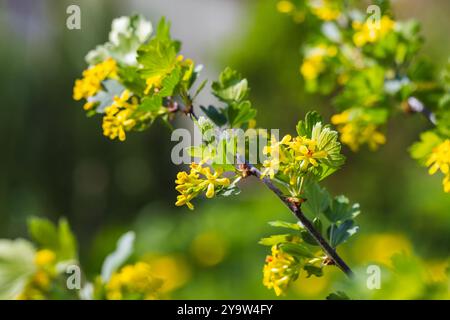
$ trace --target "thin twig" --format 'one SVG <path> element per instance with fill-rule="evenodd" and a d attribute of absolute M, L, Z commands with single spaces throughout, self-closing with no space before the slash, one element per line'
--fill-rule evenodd
<path fill-rule="evenodd" d="M 350 268 L 338 254 L 335 249 L 331 247 L 324 237 L 317 231 L 313 225 L 301 210 L 300 204 L 294 202 L 289 200 L 289 198 L 285 196 L 279 188 L 275 186 L 269 178 L 265 177 L 261 178 L 261 172 L 255 167 L 251 165 L 248 165 L 249 169 L 251 173 L 262 181 L 272 192 L 276 194 L 281 201 L 287 206 L 304 227 L 317 242 L 327 255 L 333 262 L 337 266 L 348 276 L 350 277 L 354 274 Z"/>
<path fill-rule="evenodd" d="M 252 165 L 244 162 L 244 169 L 256 177 L 266 185 L 272 192 L 276 194 L 281 201 L 286 205 L 309 233 L 317 242 L 327 255 L 328 258 L 331 259 L 332 263 L 338 267 L 349 277 L 353 276 L 353 273 L 351 269 L 331 246 L 327 241 L 302 212 L 299 204 L 289 200 L 278 187 L 274 185 L 272 181 L 266 177 L 261 178 L 261 171 Z M 181 109 L 181 111 L 187 111 L 186 113 L 190 115 L 192 119 L 198 120 L 198 118 L 194 111 L 192 106 L 190 107 Z M 240 158 L 238 154 L 236 158 Z"/>

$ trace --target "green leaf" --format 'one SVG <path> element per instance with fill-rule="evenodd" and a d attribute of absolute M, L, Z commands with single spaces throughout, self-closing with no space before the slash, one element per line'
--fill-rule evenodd
<path fill-rule="evenodd" d="M 353 73 L 343 89 L 342 93 L 337 96 L 334 101 L 335 105 L 341 110 L 348 108 L 348 106 L 372 107 L 378 105 L 380 105 L 385 97 L 384 89 L 385 75 L 385 69 L 378 65 Z"/>
<path fill-rule="evenodd" d="M 307 278 L 311 277 L 313 275 L 317 277 L 319 277 L 323 276 L 323 268 L 313 265 L 309 264 L 305 264 L 303 268 L 307 273 Z"/>
<path fill-rule="evenodd" d="M 0 239 L 0 300 L 8 300 L 15 299 L 24 289 L 27 283 L 35 271 L 34 258 L 35 254 L 35 250 L 31 242 L 23 239 L 11 240 Z"/>
<path fill-rule="evenodd" d="M 252 119 L 256 117 L 257 111 L 256 109 L 252 108 L 250 101 L 246 100 L 230 106 L 227 113 L 229 122 L 231 127 L 238 127 L 243 124 L 248 122 Z"/>
<path fill-rule="evenodd" d="M 219 81 L 213 82 L 212 87 L 213 94 L 220 100 L 227 103 L 240 102 L 244 100 L 247 96 L 249 91 L 248 84 L 247 80 L 242 78 L 238 72 L 228 67 L 219 75 Z"/>
<path fill-rule="evenodd" d="M 141 77 L 138 71 L 138 67 L 134 66 L 120 66 L 118 70 L 118 74 L 122 84 L 128 89 L 134 93 L 138 95 L 143 95 L 146 86 L 145 82 Z"/>
<path fill-rule="evenodd" d="M 77 245 L 75 237 L 71 231 L 68 223 L 66 219 L 60 219 L 59 223 L 57 227 L 50 221 L 48 219 L 33 217 L 28 220 L 28 227 L 30 235 L 35 242 L 42 248 L 48 249 L 54 251 L 57 257 L 58 261 L 73 260 L 77 260 Z"/>
<path fill-rule="evenodd" d="M 360 207 L 358 203 L 350 204 L 349 199 L 342 195 L 335 197 L 331 203 L 331 204 L 324 212 L 325 215 L 330 222 L 336 223 L 336 222 L 354 218 L 360 214 Z"/>
<path fill-rule="evenodd" d="M 322 118 L 319 113 L 315 111 L 311 111 L 306 114 L 305 119 L 306 120 L 300 120 L 297 125 L 296 128 L 297 132 L 299 136 L 305 136 L 309 138 L 311 137 L 313 128 L 317 123 L 321 123 L 322 122 Z"/>
<path fill-rule="evenodd" d="M 318 183 L 312 182 L 305 185 L 304 192 L 304 197 L 306 200 L 301 207 L 305 214 L 309 215 L 311 217 L 316 217 L 323 213 L 327 209 L 330 204 L 331 199 L 328 191 L 324 188 L 320 187 Z"/>
<path fill-rule="evenodd" d="M 278 221 L 272 221 L 268 222 L 268 224 L 274 227 L 278 227 L 290 229 L 295 230 L 300 230 L 302 229 L 299 224 L 286 222 L 284 221 L 276 220 Z"/>
<path fill-rule="evenodd" d="M 107 283 L 112 275 L 115 272 L 123 265 L 133 252 L 135 236 L 134 232 L 129 231 L 121 236 L 117 243 L 116 250 L 107 256 L 103 263 L 101 273 L 102 282 Z"/>
<path fill-rule="evenodd" d="M 192 98 L 193 99 L 195 99 L 200 93 L 204 88 L 206 85 L 208 81 L 206 78 L 205 80 L 200 83 L 200 84 L 197 88 Z"/>
<path fill-rule="evenodd" d="M 345 157 L 341 153 L 341 145 L 338 139 L 338 133 L 330 128 L 329 126 L 323 126 L 321 122 L 316 122 L 318 123 L 314 124 L 311 133 L 311 139 L 317 141 L 317 150 L 325 151 L 327 154 L 327 158 L 321 159 L 321 163 L 322 163 L 329 167 L 334 168 L 338 168 L 345 162 Z M 320 177 L 320 179 L 324 179 L 323 173 Z M 322 171 L 326 172 L 325 170 Z"/>
<path fill-rule="evenodd" d="M 154 96 L 146 96 L 141 102 L 137 109 L 138 112 L 155 112 L 159 111 L 162 106 L 163 101 L 161 96 L 157 95 L 152 95 Z"/>
<path fill-rule="evenodd" d="M 287 253 L 297 257 L 300 259 L 306 257 L 306 258 L 310 258 L 314 257 L 314 255 L 309 248 L 302 244 L 298 243 L 286 242 L 288 243 L 281 243 L 279 246 L 281 250 Z"/>
<path fill-rule="evenodd" d="M 59 220 L 58 231 L 59 247 L 58 256 L 59 260 L 77 260 L 77 243 L 74 235 L 71 230 L 67 220 L 63 218 Z"/>
<path fill-rule="evenodd" d="M 172 71 L 176 64 L 176 57 L 179 50 L 179 42 L 172 40 L 170 36 L 170 24 L 166 22 L 164 18 L 159 23 L 156 37 L 152 39 L 149 43 L 139 47 L 137 60 L 142 65 L 142 69 L 140 70 L 142 77 L 147 78 L 155 76 L 164 76 Z"/>
<path fill-rule="evenodd" d="M 336 224 L 331 224 L 327 231 L 328 238 L 330 242 L 330 245 L 334 248 L 338 246 L 340 244 L 346 241 L 346 240 L 357 232 L 359 228 L 358 226 L 354 226 L 354 221 L 352 220 L 347 220 L 338 225 Z"/>
<path fill-rule="evenodd" d="M 200 106 L 201 110 L 206 114 L 206 116 L 218 126 L 223 126 L 227 121 L 227 119 L 223 113 L 213 106 L 211 105 L 207 107 L 207 108 L 203 106 Z"/>
<path fill-rule="evenodd" d="M 241 190 L 235 185 L 231 185 L 227 187 L 222 187 L 217 193 L 218 196 L 229 197 L 227 196 L 232 196 L 240 194 Z"/>
<path fill-rule="evenodd" d="M 28 230 L 31 237 L 39 246 L 55 251 L 59 251 L 59 237 L 58 232 L 56 227 L 53 223 L 46 219 L 33 217 L 28 220 Z"/>
<path fill-rule="evenodd" d="M 413 158 L 419 161 L 423 166 L 425 163 L 435 147 L 441 143 L 442 143 L 442 139 L 438 135 L 432 131 L 424 131 L 420 136 L 420 141 L 413 144 L 410 148 L 410 153 Z"/>
<path fill-rule="evenodd" d="M 341 291 L 337 291 L 337 292 L 329 294 L 326 298 L 328 300 L 350 300 L 350 299 L 345 292 Z"/>
<path fill-rule="evenodd" d="M 262 238 L 258 243 L 265 246 L 270 246 L 277 245 L 277 244 L 290 241 L 292 239 L 292 235 L 288 234 L 285 234 L 281 235 L 273 235 L 269 237 L 265 238 Z"/>

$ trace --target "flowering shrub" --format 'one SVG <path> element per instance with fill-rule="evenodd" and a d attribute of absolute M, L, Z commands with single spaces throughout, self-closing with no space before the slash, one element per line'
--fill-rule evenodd
<path fill-rule="evenodd" d="M 179 115 L 189 118 L 201 135 L 200 142 L 182 150 L 189 155 L 189 168 L 176 174 L 175 189 L 179 194 L 173 204 L 193 210 L 199 197 L 211 198 L 238 195 L 241 180 L 253 177 L 271 191 L 293 214 L 295 221 L 269 221 L 270 226 L 284 230 L 262 238 L 259 243 L 270 248 L 262 269 L 262 284 L 278 296 L 286 294 L 293 282 L 301 278 L 323 278 L 328 268 L 337 267 L 353 280 L 353 271 L 336 251 L 359 231 L 355 219 L 360 213 L 360 206 L 343 195 L 332 196 L 322 185 L 322 181 L 342 167 L 346 159 L 341 152 L 341 142 L 356 152 L 365 144 L 373 151 L 387 142 L 383 127 L 389 117 L 401 110 L 424 114 L 435 127 L 421 134 L 421 140 L 411 147 L 411 156 L 429 168 L 429 174 L 443 173 L 444 192 L 450 192 L 449 68 L 441 81 L 434 78 L 427 63 L 416 58 L 421 42 L 416 23 L 395 21 L 388 8 L 383 6 L 383 14 L 373 21 L 357 10 L 347 10 L 345 1 L 278 1 L 277 9 L 298 23 L 311 25 L 299 70 L 308 92 L 326 95 L 333 93 L 333 103 L 338 112 L 330 118 L 335 130 L 315 111 L 308 112 L 291 133 L 280 138 L 277 133 L 256 127 L 256 111 L 249 98 L 249 83 L 239 72 L 227 66 L 209 88 L 218 103 L 207 107 L 195 105 L 198 94 L 207 87 L 207 81 L 196 83 L 203 66 L 181 55 L 181 42 L 171 37 L 169 24 L 163 17 L 155 30 L 150 22 L 140 15 L 115 19 L 107 42 L 91 51 L 86 56 L 87 67 L 73 86 L 73 100 L 83 101 L 83 109 L 88 117 L 101 116 L 103 136 L 123 143 L 130 134 L 148 129 L 156 121 L 162 121 L 172 130 L 172 120 Z M 166 299 L 171 290 L 179 285 L 160 277 L 151 262 L 142 259 L 128 263 L 133 250 L 134 232 L 125 233 L 118 241 L 116 250 L 107 256 L 98 275 L 90 279 L 80 273 L 76 240 L 65 220 L 56 225 L 41 219 L 30 219 L 29 230 L 33 242 L 25 240 L 0 240 L 0 278 L 1 298 L 31 299 Z M 418 267 L 410 273 L 410 278 L 422 275 L 423 267 L 419 261 L 407 261 L 402 257 L 393 257 L 392 273 L 403 270 L 406 263 Z M 221 241 L 213 236 L 207 235 L 194 242 L 209 241 L 208 256 Z M 214 265 L 223 258 L 223 251 L 202 261 L 203 265 Z M 329 295 L 329 299 L 349 299 L 345 292 L 339 291 Z M 435 292 L 445 291 L 439 284 Z"/>
<path fill-rule="evenodd" d="M 179 54 L 181 42 L 171 39 L 168 23 L 162 18 L 154 35 L 150 35 L 151 28 L 140 29 L 150 24 L 139 16 L 127 18 L 127 27 L 119 30 L 114 27 L 119 24 L 114 20 L 109 42 L 118 35 L 118 39 L 130 38 L 142 44 L 135 46 L 135 58 L 125 60 L 108 51 L 111 44 L 88 54 L 86 59 L 90 66 L 83 73 L 84 79 L 75 81 L 74 99 L 86 98 L 85 109 L 88 115 L 99 114 L 103 116 L 103 134 L 111 139 L 125 140 L 128 132 L 144 130 L 157 118 L 167 123 L 179 112 L 189 116 L 202 134 L 202 144 L 189 147 L 186 151 L 196 160 L 191 163 L 189 171 L 180 171 L 177 176 L 175 189 L 180 193 L 175 204 L 194 209 L 193 200 L 203 194 L 206 198 L 239 194 L 237 183 L 248 176 L 256 176 L 282 200 L 300 221 L 296 224 L 279 221 L 271 223 L 275 226 L 289 227 L 296 235 L 277 235 L 261 240 L 262 244 L 272 246 L 272 253 L 264 267 L 264 284 L 280 296 L 303 269 L 310 275 L 321 276 L 323 266 L 336 265 L 350 275 L 350 269 L 334 250 L 358 230 L 352 219 L 360 212 L 357 205 L 351 206 L 346 198 L 342 196 L 332 199 L 318 183 L 338 169 L 344 162 L 337 132 L 323 122 L 318 113 L 312 112 L 296 125 L 297 136 L 286 135 L 278 142 L 276 135 L 264 133 L 255 127 L 256 112 L 248 98 L 249 87 L 247 81 L 237 71 L 227 68 L 221 73 L 219 79 L 212 83 L 211 91 L 223 106 L 200 107 L 206 116 L 198 117 L 194 110 L 194 101 L 199 92 L 207 85 L 205 81 L 191 92 L 201 68 Z M 244 132 L 244 141 L 269 139 L 261 150 L 267 159 L 248 162 L 253 154 L 245 145 L 239 145 L 239 132 Z M 127 51 L 127 43 L 115 42 L 115 51 Z M 119 273 L 112 287 L 121 288 L 121 275 L 131 268 Z M 120 296 L 122 289 L 111 289 L 107 294 Z M 303 212 L 315 221 L 310 222 Z M 84 83 L 92 84 L 93 88 Z M 99 78 L 102 84 L 98 86 Z"/>
<path fill-rule="evenodd" d="M 302 50 L 302 60 L 300 71 L 305 83 L 305 87 L 309 92 L 327 95 L 333 93 L 333 103 L 338 112 L 330 121 L 337 126 L 342 143 L 348 145 L 352 151 L 358 151 L 362 145 L 368 145 L 371 150 L 375 150 L 381 145 L 387 143 L 383 128 L 389 118 L 401 112 L 414 113 L 422 113 L 435 126 L 422 134 L 421 139 L 410 148 L 411 155 L 422 164 L 431 167 L 429 173 L 433 174 L 439 169 L 444 176 L 443 184 L 445 192 L 450 192 L 450 180 L 447 167 L 450 156 L 448 149 L 450 134 L 449 74 L 450 63 L 440 78 L 435 76 L 434 67 L 427 59 L 418 56 L 423 40 L 419 33 L 420 25 L 415 21 L 396 21 L 391 12 L 388 1 L 380 1 L 378 5 L 369 6 L 366 13 L 359 10 L 356 1 L 320 1 L 312 0 L 304 1 L 285 0 L 276 2 L 278 11 L 291 17 L 296 23 L 301 24 L 302 32 L 309 30 L 306 36 L 306 43 Z"/>

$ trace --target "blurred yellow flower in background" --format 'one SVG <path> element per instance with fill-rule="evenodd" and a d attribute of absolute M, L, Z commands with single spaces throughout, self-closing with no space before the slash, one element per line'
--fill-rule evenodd
<path fill-rule="evenodd" d="M 50 250 L 46 249 L 42 249 L 44 250 L 39 250 L 36 254 L 34 260 L 35 265 L 39 267 L 44 267 L 53 264 L 56 260 L 56 256 L 54 252 Z"/>
<path fill-rule="evenodd" d="M 341 113 L 332 116 L 331 120 L 332 124 L 336 125 L 340 135 L 341 142 L 349 146 L 351 150 L 355 152 L 359 150 L 360 146 L 366 144 L 369 146 L 370 150 L 375 151 L 381 145 L 386 143 L 386 138 L 384 134 L 378 131 L 376 125 L 369 123 L 365 123 L 363 117 L 352 117 L 352 110 L 346 110 Z"/>
<path fill-rule="evenodd" d="M 48 249 L 43 249 L 36 252 L 34 258 L 34 265 L 36 266 L 36 270 L 26 285 L 24 289 L 17 298 L 19 300 L 39 300 L 46 299 L 51 282 L 55 278 L 56 274 L 55 263 L 56 265 L 56 253 Z"/>
<path fill-rule="evenodd" d="M 341 14 L 341 11 L 339 7 L 339 2 L 334 0 L 310 0 L 309 2 L 311 9 L 312 13 L 318 17 L 320 19 L 325 21 L 329 21 L 338 19 Z"/>
<path fill-rule="evenodd" d="M 162 285 L 159 291 L 164 294 L 171 292 L 185 285 L 190 279 L 192 275 L 191 269 L 188 263 L 184 257 L 180 255 L 164 255 L 146 254 L 142 260 L 148 263 L 152 270 L 152 274 L 163 281 Z"/>
<path fill-rule="evenodd" d="M 361 47 L 368 43 L 374 43 L 385 37 L 387 34 L 393 30 L 395 26 L 395 22 L 390 17 L 386 16 L 382 16 L 379 23 L 375 22 L 370 19 L 364 22 L 357 21 L 353 21 L 352 28 L 356 31 L 353 36 L 353 41 L 357 47 Z"/>
<path fill-rule="evenodd" d="M 137 262 L 137 264 L 124 266 L 120 271 L 113 274 L 106 286 L 106 297 L 110 300 L 135 299 L 155 299 L 158 297 L 160 288 L 162 287 L 163 281 L 154 275 L 149 264 L 144 262 Z"/>
<path fill-rule="evenodd" d="M 195 237 L 191 244 L 190 249 L 191 253 L 198 263 L 202 266 L 207 267 L 211 267 L 216 265 L 222 262 L 226 255 L 228 250 L 228 246 L 224 236 L 219 233 L 215 231 L 209 231 L 200 234 Z"/>
<path fill-rule="evenodd" d="M 324 71 L 326 66 L 324 60 L 328 57 L 334 57 L 338 53 L 338 49 L 334 46 L 328 46 L 324 44 L 321 44 L 316 47 L 311 48 L 306 51 L 305 57 L 301 66 L 300 71 L 303 77 L 307 80 L 314 80 Z"/>
<path fill-rule="evenodd" d="M 352 252 L 355 260 L 360 264 L 367 263 L 380 263 L 389 266 L 393 265 L 391 259 L 393 255 L 401 253 L 411 254 L 413 250 L 411 242 L 402 234 L 388 233 L 379 233 L 381 234 L 376 234 L 361 236 L 352 248 Z"/>

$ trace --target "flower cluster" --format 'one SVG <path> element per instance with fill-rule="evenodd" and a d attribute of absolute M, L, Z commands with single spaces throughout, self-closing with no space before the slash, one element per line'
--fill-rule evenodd
<path fill-rule="evenodd" d="M 21 293 L 16 299 L 23 300 L 37 300 L 46 299 L 51 283 L 56 276 L 56 256 L 54 252 L 47 249 L 43 249 L 36 252 L 34 258 L 34 264 L 36 269 L 33 275 L 26 285 L 24 289 Z"/>
<path fill-rule="evenodd" d="M 429 170 L 429 174 L 432 175 L 436 173 L 439 169 L 444 175 L 443 184 L 444 191 L 450 193 L 450 139 L 447 139 L 441 143 L 432 150 L 432 152 L 426 161 L 426 165 L 430 167 Z"/>
<path fill-rule="evenodd" d="M 437 78 L 432 64 L 422 59 L 416 59 L 423 42 L 420 32 L 420 25 L 414 21 L 399 21 L 394 19 L 388 2 L 377 7 L 378 11 L 374 10 L 365 12 L 347 2 L 339 1 L 310 0 L 298 2 L 291 1 L 278 1 L 277 10 L 292 17 L 294 21 L 307 25 L 301 30 L 311 30 L 302 36 L 306 39 L 302 45 L 303 59 L 300 72 L 305 81 L 305 89 L 309 92 L 330 95 L 330 102 L 341 112 L 332 117 L 332 122 L 338 126 L 341 141 L 353 151 L 358 151 L 365 143 L 373 151 L 386 142 L 386 137 L 379 129 L 387 123 L 388 118 L 402 108 L 406 112 L 422 112 L 436 127 L 436 134 L 447 140 L 450 134 L 449 98 L 450 94 L 450 63 L 447 64 L 443 77 Z M 425 154 L 420 149 L 430 151 L 430 145 L 416 148 L 414 157 L 423 162 Z"/>
<path fill-rule="evenodd" d="M 160 279 L 153 277 L 152 270 L 149 264 L 142 262 L 137 262 L 136 264 L 124 266 L 121 270 L 113 274 L 106 286 L 106 299 L 113 300 L 142 299 L 149 300 L 158 298 L 158 291 L 161 287 L 163 283 Z"/>
<path fill-rule="evenodd" d="M 326 21 L 330 21 L 335 20 L 339 18 L 341 14 L 340 2 L 331 0 L 309 0 L 309 4 L 311 8 L 311 12 L 315 15 L 320 19 Z"/>
<path fill-rule="evenodd" d="M 301 175 L 302 172 L 306 172 L 311 167 L 318 167 L 320 160 L 327 158 L 328 154 L 326 150 L 318 150 L 317 140 L 309 139 L 305 137 L 297 137 L 293 138 L 289 135 L 284 136 L 280 142 L 273 140 L 270 147 L 265 147 L 263 153 L 272 155 L 272 158 L 264 162 L 264 169 L 262 173 L 263 177 L 267 175 L 272 179 L 280 167 L 281 165 L 282 172 L 290 177 L 291 184 L 295 183 L 297 177 Z"/>
<path fill-rule="evenodd" d="M 343 143 L 349 146 L 352 151 L 358 151 L 361 145 L 367 144 L 371 150 L 376 150 L 380 145 L 385 143 L 386 141 L 384 134 L 378 131 L 376 125 L 364 120 L 364 116 L 360 116 L 354 117 L 349 109 L 333 116 L 332 115 L 331 122 L 336 125 L 341 135 L 340 138 Z"/>
<path fill-rule="evenodd" d="M 84 70 L 82 74 L 83 78 L 75 81 L 75 85 L 73 89 L 73 99 L 78 101 L 82 99 L 86 99 L 87 101 L 84 105 L 84 110 L 89 110 L 93 108 L 94 104 L 90 99 L 98 93 L 102 88 L 102 82 L 106 79 L 117 79 L 117 64 L 115 60 L 110 57 L 102 62 L 89 67 L 88 69 Z"/>
<path fill-rule="evenodd" d="M 299 23 L 304 21 L 305 17 L 305 13 L 306 9 L 312 13 L 319 19 L 325 21 L 333 21 L 337 19 L 341 16 L 342 9 L 342 5 L 341 1 L 323 0 L 310 0 L 298 3 L 291 0 L 283 0 L 277 2 L 277 9 L 279 12 L 291 15 L 295 21 Z"/>
<path fill-rule="evenodd" d="M 152 30 L 151 23 L 138 15 L 130 17 L 122 17 L 114 20 L 109 37 L 109 42 L 89 52 L 85 59 L 90 65 L 83 73 L 83 78 L 75 81 L 72 97 L 76 100 L 87 99 L 84 108 L 89 116 L 103 114 L 103 133 L 107 138 L 125 141 L 128 131 L 141 131 L 150 125 L 157 119 L 167 122 L 170 113 L 178 110 L 171 105 L 171 98 L 175 95 L 181 95 L 183 104 L 192 104 L 191 98 L 188 93 L 200 70 L 190 59 L 186 59 L 178 53 L 180 49 L 179 42 L 171 39 L 170 34 L 170 25 L 162 19 L 154 36 L 150 38 Z"/>
<path fill-rule="evenodd" d="M 353 21 L 352 27 L 355 32 L 353 38 L 354 43 L 357 47 L 361 47 L 368 43 L 374 43 L 378 41 L 383 38 L 393 30 L 395 26 L 395 22 L 388 16 L 384 15 L 378 22 L 370 20 L 364 22 L 358 21 Z"/>
<path fill-rule="evenodd" d="M 204 192 L 207 198 L 212 198 L 215 194 L 219 190 L 230 185 L 230 180 L 222 175 L 222 171 L 219 169 L 214 172 L 210 167 L 205 166 L 203 161 L 199 163 L 192 163 L 190 167 L 190 172 L 188 173 L 184 171 L 178 173 L 175 183 L 177 185 L 175 189 L 180 193 L 177 198 L 176 206 L 181 206 L 185 205 L 191 210 L 195 208 L 190 201 Z"/>
<path fill-rule="evenodd" d="M 318 76 L 321 73 L 325 70 L 326 66 L 324 62 L 328 57 L 332 57 L 336 56 L 337 52 L 337 48 L 334 46 L 329 46 L 322 44 L 315 47 L 311 48 L 307 50 L 302 64 L 300 68 L 300 72 L 307 81 L 315 80 Z"/>
<path fill-rule="evenodd" d="M 291 282 L 295 281 L 298 277 L 300 268 L 299 267 L 299 263 L 296 258 L 289 254 L 284 252 L 278 248 L 278 245 L 273 245 L 271 249 L 271 255 L 266 257 L 266 262 L 263 268 L 263 285 L 269 289 L 273 289 L 278 297 L 285 292 Z"/>
<path fill-rule="evenodd" d="M 132 129 L 136 124 L 136 119 L 133 118 L 133 112 L 137 109 L 138 103 L 138 99 L 135 97 L 131 97 L 131 101 L 129 102 L 131 94 L 129 90 L 124 90 L 120 96 L 114 96 L 112 105 L 105 108 L 105 115 L 103 119 L 103 134 L 111 139 L 119 138 L 120 141 L 124 141 L 126 138 L 126 132 Z"/>
<path fill-rule="evenodd" d="M 343 158 L 340 154 L 340 145 L 337 141 L 337 133 L 327 126 L 323 126 L 319 119 L 315 122 L 311 123 L 309 130 L 303 130 L 304 123 L 300 122 L 297 128 L 299 136 L 293 137 L 289 135 L 284 136 L 279 142 L 273 136 L 269 146 L 264 147 L 263 153 L 270 156 L 269 159 L 263 162 L 262 174 L 262 178 L 267 176 L 272 180 L 276 176 L 282 180 L 286 180 L 290 186 L 290 191 L 293 196 L 299 196 L 303 185 L 304 179 L 308 174 L 320 179 L 324 177 L 331 168 L 337 168 L 342 164 Z"/>

